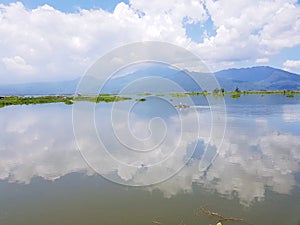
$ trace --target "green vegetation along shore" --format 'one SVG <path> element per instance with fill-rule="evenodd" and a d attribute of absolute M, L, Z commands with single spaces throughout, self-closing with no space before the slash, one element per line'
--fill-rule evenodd
<path fill-rule="evenodd" d="M 222 88 L 219 89 L 217 88 L 210 92 L 209 91 L 193 92 L 172 93 L 170 95 L 173 97 L 177 98 L 191 96 L 195 96 L 199 95 L 206 96 L 211 95 L 215 97 L 221 97 L 225 95 L 229 95 L 233 98 L 238 98 L 242 95 L 284 95 L 287 97 L 294 97 L 294 95 L 299 94 L 300 94 L 300 90 L 271 90 L 251 91 L 241 91 L 237 87 L 235 91 L 226 91 Z"/>
<path fill-rule="evenodd" d="M 60 103 L 64 103 L 70 105 L 74 103 L 74 102 L 83 101 L 93 102 L 97 103 L 102 102 L 114 102 L 126 100 L 130 100 L 132 98 L 122 96 L 106 94 L 101 94 L 97 96 L 40 96 L 36 97 L 30 96 L 31 97 L 13 96 L 0 96 L 0 108 L 7 106 L 15 105 L 19 105 L 40 104 Z"/>
<path fill-rule="evenodd" d="M 115 102 L 127 100 L 131 100 L 131 97 L 121 96 L 113 94 L 101 94 L 97 96 L 79 96 L 73 97 L 73 101 L 86 101 L 98 103 L 101 102 Z"/>
<path fill-rule="evenodd" d="M 40 96 L 36 97 L 32 96 L 28 97 L 16 96 L 0 96 L 0 108 L 7 106 L 14 105 L 44 104 L 55 103 L 64 103 L 70 105 L 76 102 L 83 101 L 99 103 L 100 102 L 115 102 L 133 99 L 130 97 L 113 94 L 101 94 L 97 96 L 83 96 L 79 95 L 75 96 Z M 215 97 L 221 97 L 229 94 L 233 98 L 238 98 L 242 95 L 271 95 L 275 94 L 279 95 L 283 95 L 289 98 L 295 97 L 293 96 L 300 94 L 300 90 L 289 90 L 267 91 L 241 91 L 237 87 L 235 91 L 226 91 L 222 88 L 217 88 L 212 91 L 191 92 L 173 93 L 169 93 L 169 95 L 175 98 L 180 98 L 190 96 L 195 96 L 199 95 L 206 96 L 211 95 Z M 146 94 L 136 94 L 136 96 L 149 96 L 153 94 L 148 93 Z M 135 100 L 141 102 L 146 101 L 146 98 L 138 98 Z M 163 96 L 167 94 L 156 94 L 155 96 Z"/>
<path fill-rule="evenodd" d="M 11 96 L 7 96 L 5 97 L 0 97 L 0 108 L 3 107 L 13 105 L 21 105 L 38 104 L 42 104 L 55 103 L 62 102 L 66 104 L 73 104 L 72 100 L 73 98 L 74 97 L 58 96 L 49 96 L 29 97 Z"/>

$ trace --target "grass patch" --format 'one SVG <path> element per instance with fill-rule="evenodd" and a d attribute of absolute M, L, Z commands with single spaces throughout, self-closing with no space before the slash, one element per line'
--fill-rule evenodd
<path fill-rule="evenodd" d="M 128 97 L 115 95 L 105 94 L 101 94 L 97 96 L 78 96 L 74 97 L 70 96 L 48 96 L 30 97 L 12 96 L 0 97 L 0 108 L 13 105 L 21 105 L 40 104 L 61 103 L 66 103 L 64 104 L 70 105 L 74 103 L 74 101 L 83 101 L 99 103 L 100 102 L 115 102 L 127 100 L 129 100 L 132 98 Z"/>
<path fill-rule="evenodd" d="M 1 97 L 0 102 L 0 107 L 3 107 L 13 105 L 20 105 L 39 104 L 59 103 L 64 103 L 70 105 L 74 103 L 72 101 L 73 97 L 59 96 L 50 96 L 30 97 L 12 96 L 8 96 L 6 97 Z"/>
<path fill-rule="evenodd" d="M 212 93 L 205 91 L 201 91 L 203 92 L 186 92 L 185 94 L 189 95 L 190 96 L 198 96 L 199 95 L 206 96 Z"/>
<path fill-rule="evenodd" d="M 186 93 L 170 93 L 170 96 L 177 98 L 182 98 L 187 97 L 188 94 Z"/>
<path fill-rule="evenodd" d="M 229 95 L 233 98 L 239 98 L 242 94 L 245 95 L 266 95 L 279 94 L 286 95 L 284 96 L 291 98 L 295 96 L 293 95 L 300 94 L 300 90 L 278 90 L 268 91 L 264 90 L 260 91 L 242 91 L 238 89 L 234 91 L 224 91 L 224 89 L 217 89 L 217 88 L 212 91 L 189 92 L 175 93 L 173 93 L 169 94 L 173 97 L 178 98 L 190 96 L 196 96 L 200 95 L 204 96 L 211 95 L 215 97 L 222 97 L 225 95 Z"/>
<path fill-rule="evenodd" d="M 131 100 L 131 98 L 129 97 L 122 96 L 111 94 L 100 94 L 97 96 L 78 96 L 74 97 L 74 101 L 83 101 L 99 103 L 100 102 L 115 102 L 127 100 Z"/>
<path fill-rule="evenodd" d="M 128 100 L 132 99 L 129 97 L 127 97 L 115 95 L 99 94 L 101 95 L 98 95 L 96 103 L 97 101 L 97 103 L 102 102 L 116 102 L 121 101 Z"/>

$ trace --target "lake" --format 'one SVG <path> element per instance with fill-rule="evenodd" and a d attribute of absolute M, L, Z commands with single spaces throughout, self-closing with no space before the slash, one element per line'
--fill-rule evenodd
<path fill-rule="evenodd" d="M 237 100 L 225 95 L 225 108 L 220 105 L 208 105 L 207 99 L 202 96 L 179 98 L 168 96 L 143 96 L 144 102 L 132 100 L 113 103 L 100 103 L 96 105 L 86 102 L 76 103 L 72 106 L 59 103 L 55 104 L 13 106 L 0 108 L 0 225 L 25 224 L 33 225 L 46 224 L 73 224 L 138 225 L 142 224 L 187 225 L 199 224 L 203 225 L 216 224 L 220 218 L 225 219 L 222 224 L 289 225 L 300 225 L 300 95 L 295 95 L 292 99 L 281 95 L 242 95 Z M 216 100 L 222 103 L 223 98 Z"/>

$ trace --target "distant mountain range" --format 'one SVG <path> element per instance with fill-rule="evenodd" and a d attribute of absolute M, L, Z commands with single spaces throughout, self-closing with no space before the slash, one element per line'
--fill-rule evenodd
<path fill-rule="evenodd" d="M 40 82 L 30 83 L 18 84 L 0 85 L 0 95 L 51 95 L 55 95 L 74 94 L 75 93 L 77 85 L 79 81 L 79 79 L 75 79 L 77 80 L 66 81 L 48 82 Z"/>
<path fill-rule="evenodd" d="M 271 67 L 265 66 L 260 66 L 258 67 L 245 68 L 237 69 L 233 69 L 223 70 L 216 73 L 215 74 L 221 86 L 227 90 L 234 90 L 237 86 L 242 90 L 300 90 L 300 75 L 288 72 L 280 69 L 276 69 Z"/>
<path fill-rule="evenodd" d="M 282 70 L 266 66 L 224 70 L 214 73 L 221 87 L 222 87 L 226 90 L 231 91 L 237 87 L 241 90 L 300 90 L 300 75 L 292 73 Z M 143 68 L 123 76 L 118 76 L 106 83 L 102 91 L 104 93 L 118 93 L 131 82 L 140 78 L 162 77 L 173 81 L 186 91 L 199 91 L 198 85 L 187 75 L 186 71 L 179 71 L 169 67 L 163 66 L 153 66 L 149 67 Z M 58 82 L 34 83 L 18 84 L 4 85 L 0 85 L 0 95 L 63 95 L 76 93 L 76 89 L 80 80 L 79 78 L 74 80 Z M 148 92 L 172 92 L 172 89 L 168 90 L 164 84 L 154 79 L 149 79 L 145 82 L 137 83 L 137 85 L 133 85 L 129 92 L 133 93 Z M 206 77 L 202 75 L 204 74 L 192 72 L 193 76 L 199 76 Z M 97 81 L 89 80 L 90 85 L 95 85 Z"/>

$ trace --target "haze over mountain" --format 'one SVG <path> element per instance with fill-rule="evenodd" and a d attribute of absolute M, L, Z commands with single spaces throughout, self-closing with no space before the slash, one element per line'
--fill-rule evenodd
<path fill-rule="evenodd" d="M 224 70 L 215 73 L 215 76 L 220 84 L 225 90 L 232 91 L 237 87 L 242 90 L 300 90 L 300 75 L 288 72 L 283 70 L 265 66 L 256 67 Z M 113 79 L 106 83 L 102 91 L 104 93 L 118 93 L 131 82 L 141 78 L 145 78 L 160 77 L 168 79 L 175 82 L 186 91 L 199 91 L 199 87 L 188 75 L 185 71 L 180 71 L 170 67 L 158 65 L 144 68 L 138 70 L 121 76 L 117 76 Z M 0 85 L 0 95 L 33 95 L 72 94 L 76 93 L 76 89 L 80 79 L 58 82 L 33 83 L 6 85 Z M 157 80 L 153 80 L 154 84 L 150 84 L 152 79 L 148 79 L 147 81 L 139 85 L 133 86 L 130 90 L 131 93 L 149 92 L 171 92 L 172 90 L 167 90 L 164 84 L 157 83 Z M 196 76 L 202 76 L 204 74 L 192 72 Z M 95 85 L 96 81 L 90 80 L 90 85 Z M 152 87 L 155 86 L 155 90 L 147 87 Z"/>

